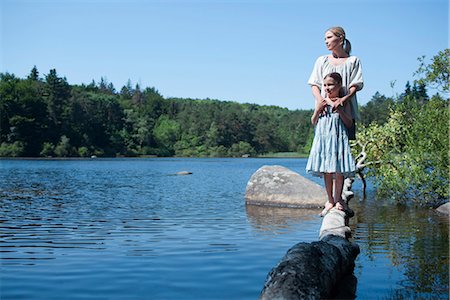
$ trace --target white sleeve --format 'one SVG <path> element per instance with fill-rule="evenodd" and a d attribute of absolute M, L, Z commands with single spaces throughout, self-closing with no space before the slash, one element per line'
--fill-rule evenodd
<path fill-rule="evenodd" d="M 361 61 L 357 58 L 356 57 L 355 62 L 350 75 L 350 81 L 348 87 L 355 86 L 357 89 L 357 91 L 361 90 L 363 88 L 364 84 L 363 78 L 362 71 Z"/>
<path fill-rule="evenodd" d="M 312 86 L 315 85 L 322 89 L 323 77 L 322 71 L 323 61 L 322 57 L 319 57 L 316 61 L 312 72 L 308 81 L 308 84 Z"/>

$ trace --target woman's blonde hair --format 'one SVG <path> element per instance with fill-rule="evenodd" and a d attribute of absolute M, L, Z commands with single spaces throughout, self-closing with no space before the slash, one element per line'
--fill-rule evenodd
<path fill-rule="evenodd" d="M 346 38 L 346 36 L 345 32 L 343 28 L 338 26 L 334 26 L 336 27 L 332 27 L 327 30 L 328 31 L 332 32 L 333 34 L 341 39 L 343 43 L 343 48 L 345 52 L 349 55 L 350 55 L 351 49 L 351 45 L 350 41 Z"/>

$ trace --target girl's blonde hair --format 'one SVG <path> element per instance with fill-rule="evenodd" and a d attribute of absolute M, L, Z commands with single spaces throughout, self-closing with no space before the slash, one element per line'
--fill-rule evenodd
<path fill-rule="evenodd" d="M 343 48 L 345 52 L 349 55 L 350 55 L 351 51 L 351 44 L 349 40 L 347 38 L 346 40 L 346 35 L 344 30 L 342 27 L 336 26 L 334 27 L 332 27 L 327 30 L 328 31 L 332 32 L 335 36 L 339 37 L 343 42 Z"/>

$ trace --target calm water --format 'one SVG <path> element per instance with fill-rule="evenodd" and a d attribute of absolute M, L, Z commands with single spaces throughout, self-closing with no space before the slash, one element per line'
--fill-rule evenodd
<path fill-rule="evenodd" d="M 274 209 L 246 206 L 244 198 L 247 180 L 260 166 L 277 164 L 285 166 L 303 175 L 306 161 L 302 159 L 98 159 L 94 160 L 0 160 L 0 299 L 257 299 L 267 275 L 289 248 L 298 242 L 317 241 L 321 220 L 316 210 Z M 357 214 L 351 221 L 354 239 L 362 249 L 356 261 L 357 299 L 448 298 L 449 262 L 448 218 L 429 210 L 411 209 L 388 204 L 374 196 L 371 190 L 365 202 L 358 195 L 351 204 Z M 194 175 L 174 176 L 177 171 L 190 170 Z M 360 192 L 360 184 L 356 182 L 353 189 Z"/>

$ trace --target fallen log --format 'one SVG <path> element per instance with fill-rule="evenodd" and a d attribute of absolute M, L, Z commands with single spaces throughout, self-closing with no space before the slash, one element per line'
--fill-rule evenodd
<path fill-rule="evenodd" d="M 260 296 L 260 300 L 289 299 L 329 299 L 334 297 L 341 298 L 355 298 L 356 284 L 356 279 L 352 274 L 354 267 L 354 262 L 360 250 L 358 245 L 348 241 L 351 231 L 347 225 L 350 212 L 344 212 L 334 208 L 324 217 L 319 235 L 319 241 L 310 243 L 299 243 L 293 246 L 273 269 L 269 273 Z M 336 286 L 347 286 L 341 281 L 346 278 L 351 283 L 347 291 L 354 295 L 343 295 Z"/>

